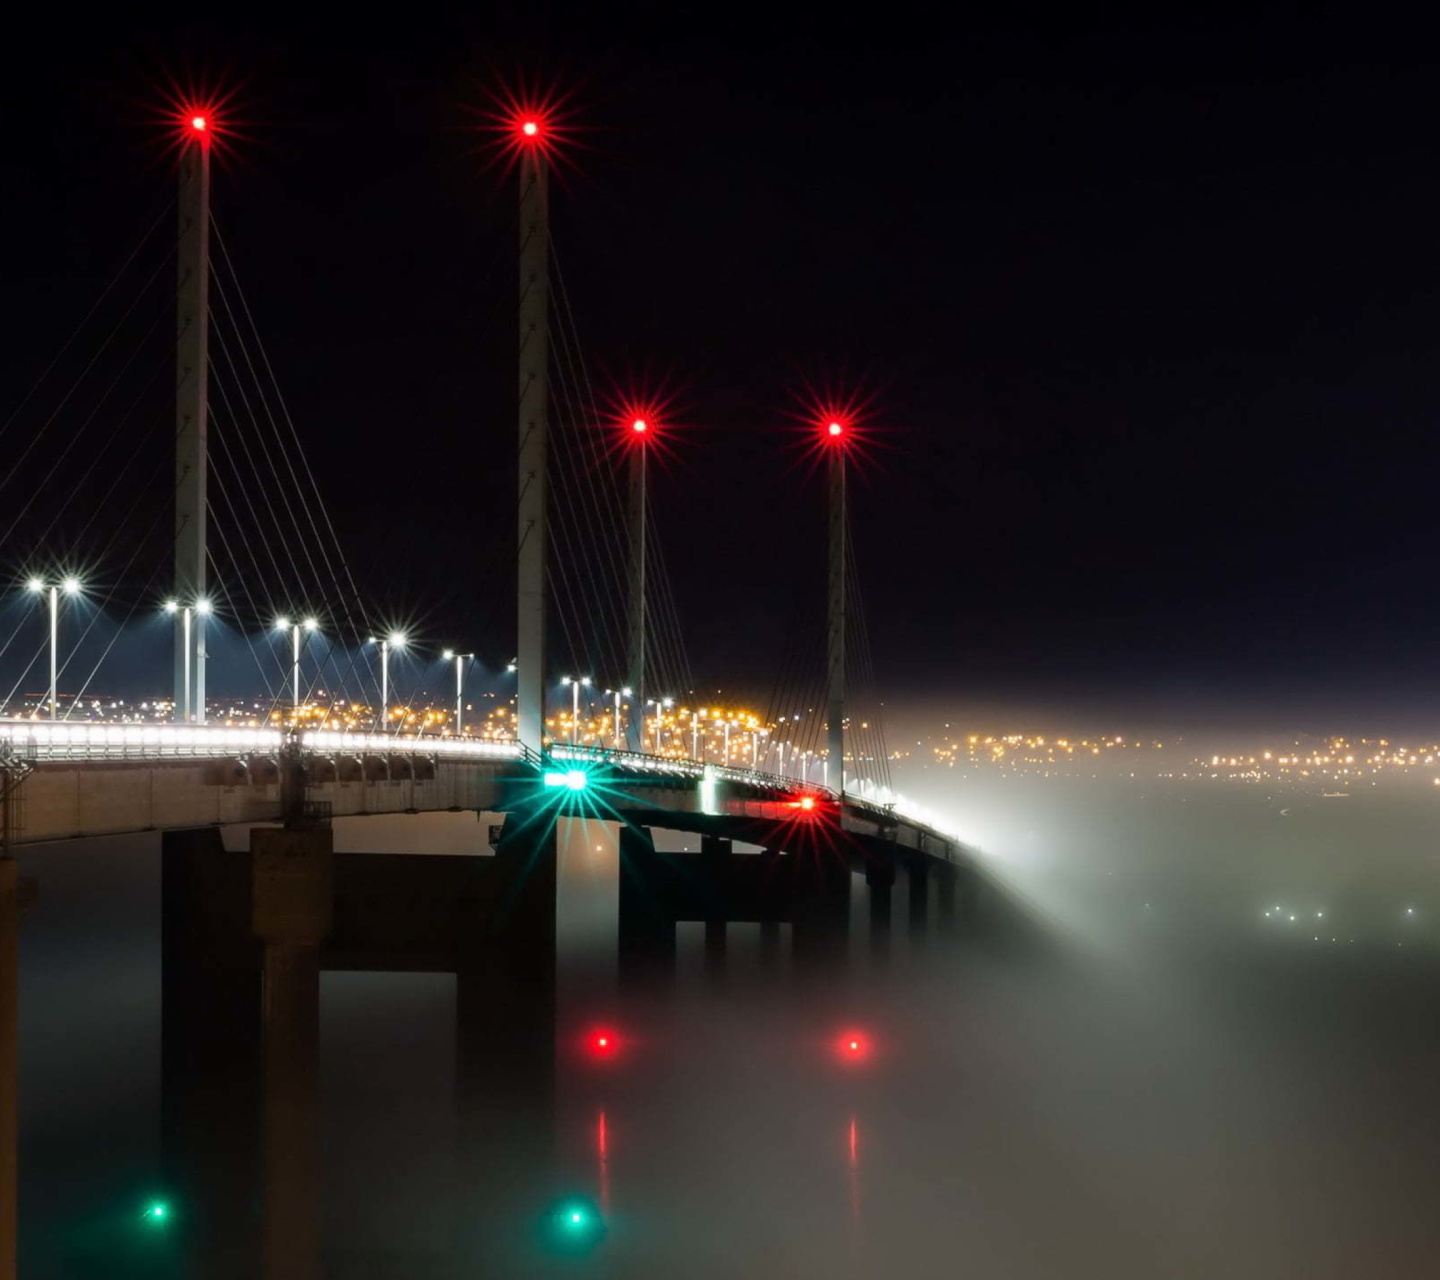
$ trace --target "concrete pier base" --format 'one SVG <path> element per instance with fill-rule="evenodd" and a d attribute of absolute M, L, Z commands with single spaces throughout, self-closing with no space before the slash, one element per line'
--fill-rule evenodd
<path fill-rule="evenodd" d="M 906 869 L 908 885 L 908 931 L 911 942 L 923 942 L 928 933 L 929 915 L 929 882 L 930 861 L 921 856 L 910 859 Z"/>
<path fill-rule="evenodd" d="M 308 829 L 258 828 L 251 831 L 254 932 L 263 944 L 262 991 L 263 1089 L 263 1207 L 262 1274 L 265 1280 L 317 1280 L 320 1273 L 319 1028 L 320 947 L 333 923 L 333 839 L 328 827 Z"/>
<path fill-rule="evenodd" d="M 181 1274 L 215 1280 L 251 1280 L 259 1274 L 261 1069 L 260 946 L 252 931 L 251 855 L 225 851 L 218 828 L 202 828 L 165 834 L 162 840 L 161 1170 L 164 1193 L 176 1207 L 172 1232 Z"/>
<path fill-rule="evenodd" d="M 895 869 L 892 863 L 876 863 L 866 869 L 869 905 L 869 950 L 872 966 L 882 969 L 888 965 L 891 953 L 892 892 L 895 878 Z"/>
<path fill-rule="evenodd" d="M 0 857 L 0 1280 L 16 1280 L 18 1232 L 18 993 L 19 876 L 17 864 L 10 857 Z"/>
<path fill-rule="evenodd" d="M 676 952 L 675 920 L 661 894 L 664 877 L 663 859 L 656 851 L 650 831 L 643 827 L 625 824 L 619 831 L 620 876 L 618 957 L 621 980 L 626 987 L 658 987 L 673 978 Z"/>

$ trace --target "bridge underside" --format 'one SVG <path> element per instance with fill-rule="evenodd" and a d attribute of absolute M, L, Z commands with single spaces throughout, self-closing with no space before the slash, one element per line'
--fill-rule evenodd
<path fill-rule="evenodd" d="M 237 1278 L 261 1273 L 257 1252 L 313 1253 L 318 1247 L 318 976 L 325 970 L 455 973 L 456 1067 L 462 1160 L 493 1211 L 542 1193 L 517 1173 L 496 1186 L 495 1169 L 521 1170 L 545 1144 L 554 1109 L 557 1056 L 564 1052 L 557 995 L 569 945 L 561 924 L 573 886 L 564 843 L 577 837 L 585 860 L 601 846 L 599 898 L 592 869 L 581 868 L 579 893 L 610 904 L 604 924 L 622 987 L 653 992 L 673 972 L 677 922 L 705 921 L 708 951 L 732 921 L 789 926 L 791 964 L 799 972 L 830 976 L 849 939 L 852 874 L 863 873 L 888 930 L 890 889 L 901 871 L 909 887 L 911 927 L 955 922 L 957 901 L 970 901 L 970 870 L 826 824 L 636 808 L 616 815 L 618 822 L 510 813 L 490 855 L 334 854 L 328 828 L 254 828 L 249 851 L 227 851 L 215 826 L 163 836 L 162 1056 L 165 1180 L 188 1207 L 183 1232 L 188 1274 Z M 651 834 L 655 827 L 701 833 L 698 853 L 660 853 Z M 257 1200 L 267 1207 L 261 1232 L 250 1208 Z M 736 852 L 736 841 L 759 847 L 759 853 Z"/>

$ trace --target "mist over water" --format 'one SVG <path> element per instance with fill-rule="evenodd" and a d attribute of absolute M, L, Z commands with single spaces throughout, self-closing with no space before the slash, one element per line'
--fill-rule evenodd
<path fill-rule="evenodd" d="M 322 979 L 323 1226 L 327 1277 L 585 1274 L 612 1277 L 1007 1276 L 1416 1276 L 1430 1273 L 1440 1233 L 1427 1199 L 1440 1168 L 1433 1081 L 1440 1054 L 1434 1009 L 1437 890 L 1432 828 L 1437 797 L 1417 787 L 1327 799 L 1217 783 L 924 776 L 916 789 L 983 845 L 987 892 L 956 943 L 907 939 L 903 885 L 896 888 L 888 963 L 869 948 L 864 884 L 854 885 L 849 967 L 817 981 L 764 961 L 757 927 L 731 926 L 724 967 L 706 966 L 702 925 L 682 926 L 676 980 L 668 998 L 607 997 L 603 955 L 563 993 L 554 1149 L 533 1153 L 554 1198 L 577 1197 L 604 1216 L 606 1237 L 587 1252 L 557 1259 L 535 1245 L 530 1222 L 497 1221 L 490 1212 L 519 1168 L 467 1164 L 457 1106 L 453 976 L 327 972 Z M 37 847 L 22 853 L 22 870 L 40 879 L 40 905 L 25 919 L 22 959 L 22 1274 L 28 1277 L 171 1274 L 162 1242 L 138 1220 L 159 1185 L 159 838 Z M 461 852 L 479 847 L 473 814 L 345 823 L 338 847 Z M 573 1039 L 598 1024 L 623 1034 L 623 1052 L 596 1062 Z M 839 1037 L 864 1035 L 864 1060 L 848 1060 Z"/>

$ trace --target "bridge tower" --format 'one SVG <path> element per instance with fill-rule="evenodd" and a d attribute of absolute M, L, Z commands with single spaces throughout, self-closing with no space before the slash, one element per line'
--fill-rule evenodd
<path fill-rule="evenodd" d="M 632 415 L 628 427 L 630 448 L 628 511 L 629 536 L 628 593 L 628 684 L 632 697 L 632 713 L 627 735 L 627 747 L 633 751 L 643 750 L 643 728 L 646 700 L 646 633 L 647 477 L 650 433 L 654 427 L 653 412 L 642 410 Z"/>
<path fill-rule="evenodd" d="M 175 721 L 205 722 L 205 672 L 207 487 L 210 170 L 210 157 L 215 121 L 201 109 L 186 112 L 183 119 L 178 201 L 178 248 L 174 596 L 176 601 L 174 659 Z"/>
<path fill-rule="evenodd" d="M 551 125 L 542 112 L 519 113 L 512 122 L 519 161 L 519 399 L 517 595 L 517 735 L 519 742 L 537 751 L 542 748 L 546 683 L 545 644 L 547 604 L 548 324 L 549 281 L 548 174 L 547 155 Z"/>
<path fill-rule="evenodd" d="M 828 454 L 829 503 L 828 508 L 829 537 L 827 667 L 827 733 L 828 783 L 838 792 L 844 792 L 844 727 L 846 684 L 845 658 L 847 526 L 846 453 L 850 428 L 844 417 L 828 417 L 823 424 L 824 440 Z"/>

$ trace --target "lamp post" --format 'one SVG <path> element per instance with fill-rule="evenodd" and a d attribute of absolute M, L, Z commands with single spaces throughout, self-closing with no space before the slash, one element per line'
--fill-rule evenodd
<path fill-rule="evenodd" d="M 632 697 L 632 689 L 628 686 L 614 690 L 606 690 L 606 694 L 612 694 L 614 699 L 613 720 L 612 728 L 615 748 L 618 752 L 622 747 L 621 706 L 622 697 Z"/>
<path fill-rule="evenodd" d="M 195 648 L 192 644 L 193 616 L 207 616 L 213 608 L 208 600 L 203 598 L 184 605 L 175 599 L 168 600 L 164 606 L 165 613 L 172 615 L 181 615 L 183 659 L 182 664 L 182 701 L 174 708 L 178 719 L 181 723 L 188 723 L 197 718 L 191 701 L 197 687 L 192 683 L 191 661 Z M 197 720 L 204 723 L 203 709 Z"/>
<path fill-rule="evenodd" d="M 317 620 L 312 616 L 294 624 L 288 618 L 282 617 L 275 622 L 275 630 L 283 632 L 288 629 L 291 633 L 292 643 L 292 703 L 294 722 L 298 726 L 301 701 L 300 669 L 302 645 L 302 633 L 314 632 L 318 626 Z"/>
<path fill-rule="evenodd" d="M 475 655 L 471 653 L 461 653 L 448 649 L 443 652 L 444 659 L 449 660 L 453 659 L 455 664 L 456 690 L 455 735 L 460 736 L 463 723 L 463 683 L 464 661 L 473 660 Z"/>
<path fill-rule="evenodd" d="M 653 705 L 656 709 L 653 736 L 653 750 L 656 755 L 662 754 L 661 739 L 661 732 L 663 720 L 663 711 L 673 705 L 673 698 L 665 697 L 664 698 L 648 700 L 645 705 Z M 642 708 L 642 722 L 643 720 L 643 706 Z"/>
<path fill-rule="evenodd" d="M 74 576 L 67 576 L 58 583 L 46 583 L 38 578 L 32 578 L 28 584 L 29 591 L 38 595 L 43 594 L 48 597 L 49 625 L 49 659 L 50 679 L 49 690 L 50 718 L 53 722 L 58 719 L 58 625 L 59 599 L 62 592 L 68 596 L 78 595 L 82 588 L 80 583 Z"/>
<path fill-rule="evenodd" d="M 567 676 L 562 678 L 562 685 L 569 685 L 572 689 L 572 719 L 570 740 L 572 746 L 577 744 L 580 685 L 590 686 L 591 682 L 590 677 L 574 678 Z"/>
<path fill-rule="evenodd" d="M 691 760 L 698 760 L 699 756 L 699 711 L 692 711 L 692 751 Z"/>
<path fill-rule="evenodd" d="M 389 673 L 389 658 L 392 649 L 402 650 L 407 643 L 407 637 L 399 631 L 393 631 L 378 641 L 372 636 L 367 643 L 379 645 L 381 656 L 381 698 L 380 717 L 381 731 L 388 732 Z"/>

